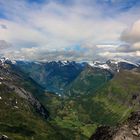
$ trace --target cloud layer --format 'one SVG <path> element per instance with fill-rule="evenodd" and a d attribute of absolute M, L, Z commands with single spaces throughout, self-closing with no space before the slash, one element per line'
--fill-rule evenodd
<path fill-rule="evenodd" d="M 8 48 L 8 51 L 2 50 L 4 55 L 14 59 L 47 60 L 53 60 L 60 59 L 76 60 L 80 61 L 85 60 L 90 60 L 98 58 L 117 57 L 115 56 L 124 57 L 124 52 L 129 52 L 131 58 L 132 52 L 135 57 L 139 56 L 140 34 L 139 9 L 139 5 L 138 1 L 134 0 L 118 0 L 108 0 L 110 1 L 102 0 L 70 0 L 72 1 L 64 0 L 35 0 L 37 1 L 29 0 L 0 0 L 0 40 L 4 40 L 11 43 L 12 47 Z"/>
<path fill-rule="evenodd" d="M 117 51 L 119 51 L 121 53 L 126 53 L 127 55 L 130 54 L 134 57 L 138 57 L 139 59 L 140 55 L 140 20 L 139 20 L 135 22 L 129 27 L 129 28 L 123 31 L 120 38 L 124 43 L 118 47 Z"/>
<path fill-rule="evenodd" d="M 0 40 L 0 50 L 6 49 L 11 47 L 11 44 L 8 43 L 4 40 Z"/>

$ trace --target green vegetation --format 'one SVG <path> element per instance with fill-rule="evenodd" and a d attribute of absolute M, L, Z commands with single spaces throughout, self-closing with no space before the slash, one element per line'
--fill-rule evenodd
<path fill-rule="evenodd" d="M 60 97 L 53 93 L 43 93 L 44 91 L 41 87 L 32 80 L 25 75 L 14 70 L 9 69 L 6 74 L 3 68 L 0 72 L 0 76 L 3 76 L 3 80 L 4 79 L 0 85 L 0 127 L 0 134 L 4 134 L 12 139 L 19 140 L 39 140 L 88 140 L 91 135 L 95 132 L 96 128 L 101 125 L 108 125 L 113 126 L 125 120 L 129 116 L 130 112 L 134 111 L 140 108 L 140 72 L 137 70 L 123 70 L 118 73 L 112 78 L 112 75 L 108 71 L 104 70 L 94 69 L 88 66 L 67 88 L 64 95 Z M 22 97 L 21 91 L 26 95 L 30 97 L 30 95 L 36 97 L 44 106 L 48 110 L 50 115 L 48 120 L 44 119 L 40 114 L 36 112 L 35 106 L 31 105 L 30 100 Z"/>
<path fill-rule="evenodd" d="M 45 140 L 55 140 L 55 137 L 56 135 L 59 140 L 66 139 L 58 132 L 47 122 L 40 117 L 35 111 L 33 107 L 29 104 L 27 100 L 24 99 L 19 97 L 16 93 L 11 92 L 8 87 L 4 85 L 0 85 L 0 98 L 1 96 L 0 104 L 1 108 L 0 109 L 0 134 L 4 134 L 11 138 L 11 139 L 20 140 L 33 140 L 31 139 L 38 140 L 38 139 Z"/>
<path fill-rule="evenodd" d="M 62 128 L 68 130 L 69 134 L 72 130 L 73 134 L 70 135 L 75 135 L 75 137 L 78 137 L 78 135 L 85 140 L 88 139 L 95 130 L 97 126 L 97 125 L 92 122 L 85 110 L 81 110 L 83 109 L 81 104 L 80 104 L 75 100 L 68 98 L 63 99 L 60 97 L 59 97 L 52 93 L 47 93 L 44 95 L 40 96 L 40 100 L 45 106 L 49 111 L 50 113 L 50 122 L 55 125 L 57 125 L 57 127 Z"/>
<path fill-rule="evenodd" d="M 44 119 L 43 118 L 40 114 L 36 112 L 36 107 L 38 106 L 32 106 L 31 104 L 31 100 L 34 101 L 32 99 L 28 100 L 32 95 L 36 97 L 39 96 L 43 95 L 43 89 L 31 79 L 22 73 L 21 73 L 16 69 L 13 70 L 10 66 L 7 70 L 3 69 L 0 70 L 0 75 L 3 79 L 1 84 L 0 85 L 0 116 L 0 135 L 3 134 L 7 135 L 9 138 L 17 140 L 32 140 L 32 139 L 36 140 L 40 139 L 41 140 L 72 140 L 86 140 L 85 136 L 80 133 L 82 132 L 79 132 L 65 128 L 57 126 L 53 121 L 51 121 Z"/>
<path fill-rule="evenodd" d="M 72 96 L 68 97 L 65 96 L 64 98 L 56 96 L 55 94 L 47 93 L 44 95 L 40 96 L 40 101 L 47 107 L 50 112 L 52 119 L 52 123 L 57 124 L 58 127 L 63 128 L 77 132 L 79 132 L 86 137 L 90 137 L 93 132 L 95 131 L 98 126 L 102 125 L 106 125 L 115 126 L 116 124 L 121 122 L 125 120 L 129 116 L 131 112 L 140 108 L 140 103 L 139 105 L 140 97 L 140 85 L 139 87 L 140 79 L 140 73 L 135 71 L 120 71 L 120 73 L 117 73 L 113 79 L 107 82 L 99 89 L 95 92 L 91 91 L 89 94 L 81 95 L 77 97 Z M 134 82 L 137 81 L 137 83 Z"/>
<path fill-rule="evenodd" d="M 113 75 L 109 72 L 108 71 L 103 69 L 93 68 L 91 66 L 87 66 L 84 71 L 82 71 L 78 77 L 69 85 L 67 87 L 64 93 L 64 95 L 68 95 L 73 97 L 76 96 L 88 94 L 95 92 L 99 89 L 107 82 L 111 79 Z"/>

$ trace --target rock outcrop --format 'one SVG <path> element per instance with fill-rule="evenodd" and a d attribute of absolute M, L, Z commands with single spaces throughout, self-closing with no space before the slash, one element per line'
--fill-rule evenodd
<path fill-rule="evenodd" d="M 116 127 L 102 126 L 97 129 L 95 133 L 91 136 L 90 140 L 140 140 L 140 111 L 136 111 L 138 112 L 132 113 L 130 118 L 122 124 L 121 124 Z"/>

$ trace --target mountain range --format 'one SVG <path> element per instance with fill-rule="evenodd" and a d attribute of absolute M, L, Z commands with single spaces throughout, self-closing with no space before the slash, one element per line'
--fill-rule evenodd
<path fill-rule="evenodd" d="M 140 66 L 139 64 L 120 59 L 114 59 L 103 62 L 94 61 L 90 62 L 58 61 L 47 62 L 19 61 L 20 60 L 12 61 L 6 58 L 1 58 L 0 63 L 0 106 L 1 104 L 0 113 L 0 135 L 5 135 L 12 139 L 21 140 L 25 139 L 30 140 L 31 139 L 37 140 L 39 139 L 44 140 L 48 139 L 49 140 L 88 140 L 94 132 L 98 131 L 99 126 L 115 127 L 118 123 L 122 123 L 129 117 L 131 113 L 140 110 Z"/>
<path fill-rule="evenodd" d="M 85 62 L 65 61 L 59 61 L 45 62 L 41 62 L 21 61 L 16 61 L 15 64 L 19 69 L 30 77 L 43 87 L 48 91 L 50 91 L 58 93 L 63 93 L 63 92 L 67 86 L 71 84 L 81 73 L 82 72 L 87 71 L 88 68 L 86 68 L 91 66 L 98 74 L 97 70 L 101 71 L 103 71 L 98 73 L 104 73 L 104 72 L 108 73 L 113 74 L 122 69 L 126 69 L 131 70 L 131 69 L 139 67 L 139 64 L 137 64 L 121 59 L 111 59 L 113 60 L 109 60 L 106 62 L 100 62 L 96 61 L 89 62 Z"/>

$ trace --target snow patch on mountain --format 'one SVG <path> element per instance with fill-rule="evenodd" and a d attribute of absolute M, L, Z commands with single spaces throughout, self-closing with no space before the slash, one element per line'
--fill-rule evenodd
<path fill-rule="evenodd" d="M 111 68 L 106 64 L 102 64 L 98 66 L 100 67 L 98 68 L 109 69 Z"/>
<path fill-rule="evenodd" d="M 8 58 L 2 57 L 0 60 L 0 65 L 3 66 L 8 63 L 15 65 L 17 64 L 18 66 L 18 63 L 22 63 L 30 65 L 31 63 L 39 65 L 44 64 L 45 64 L 58 65 L 60 67 L 70 66 L 74 66 L 79 68 L 79 64 L 82 67 L 86 66 L 84 65 L 86 64 L 90 65 L 92 67 L 103 69 L 117 71 L 118 73 L 120 69 L 120 67 L 121 69 L 120 64 L 123 65 L 127 65 L 127 64 L 134 67 L 140 67 L 140 64 L 138 63 L 136 63 L 129 61 L 119 58 L 114 58 L 107 61 L 106 62 L 94 61 L 81 62 L 69 61 L 65 60 L 61 61 L 60 60 L 56 61 L 43 62 L 37 61 L 30 61 L 26 60 L 28 61 L 18 60 L 11 60 Z"/>
<path fill-rule="evenodd" d="M 117 64 L 123 62 L 123 63 L 127 63 L 132 65 L 136 65 L 134 66 L 139 67 L 139 65 L 135 63 L 125 60 L 121 58 L 116 58 L 108 60 L 112 63 Z"/>
<path fill-rule="evenodd" d="M 95 61 L 88 61 L 87 63 L 91 66 L 97 68 L 98 68 L 114 71 L 119 72 L 122 67 L 123 66 L 127 65 L 129 69 L 130 67 L 132 70 L 132 66 L 134 69 L 134 67 L 138 68 L 136 67 L 140 67 L 140 65 L 138 63 L 134 63 L 120 58 L 113 58 L 115 59 L 111 59 L 105 62 Z"/>
<path fill-rule="evenodd" d="M 92 61 L 94 62 L 90 61 L 92 62 L 88 62 L 89 65 L 93 67 L 104 69 L 110 69 L 110 67 L 105 63 L 103 63 L 99 61 Z"/>

